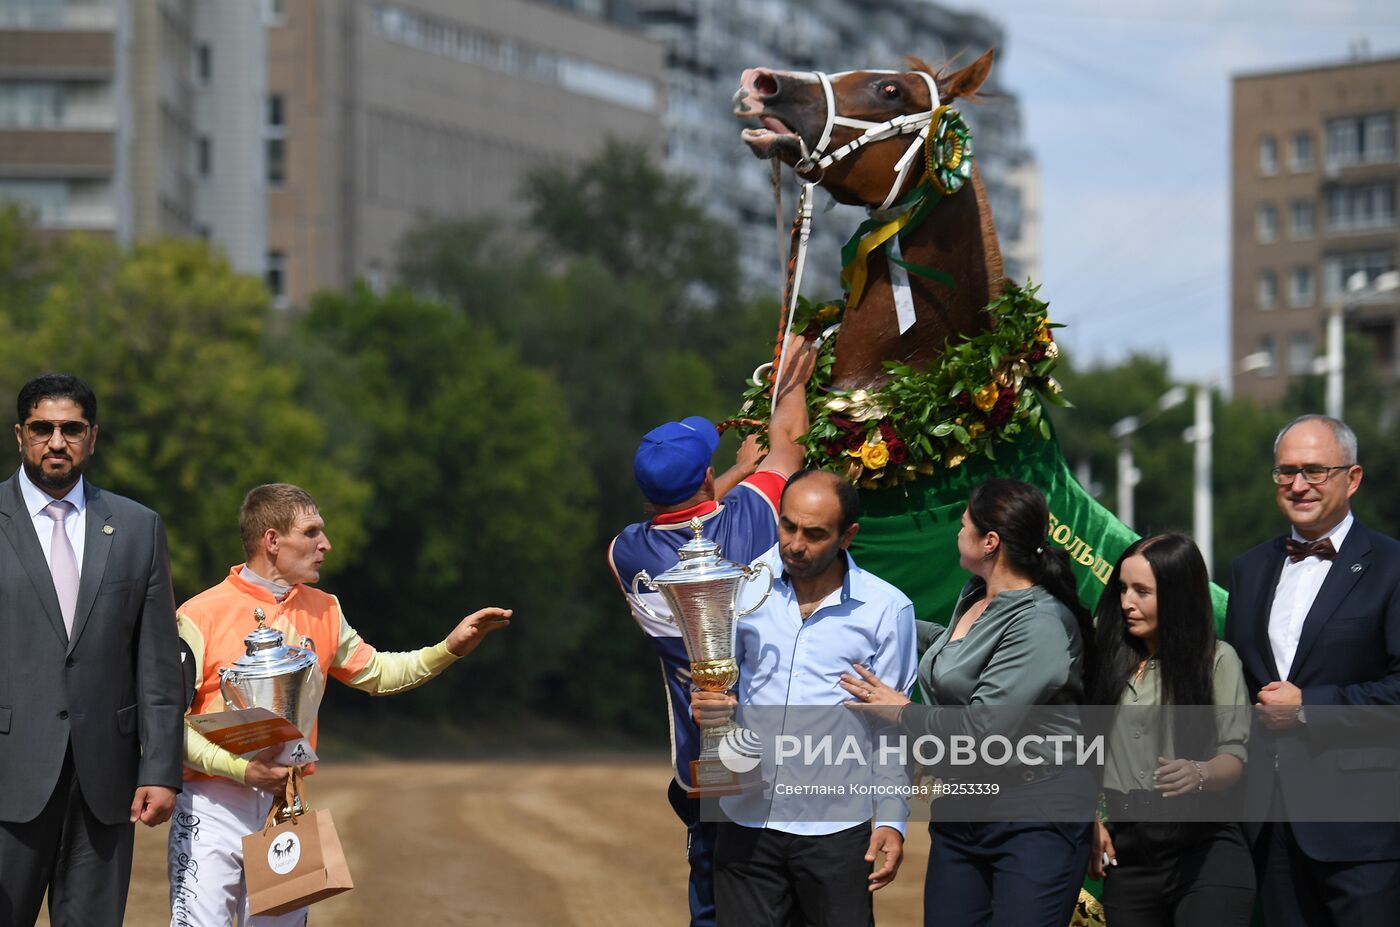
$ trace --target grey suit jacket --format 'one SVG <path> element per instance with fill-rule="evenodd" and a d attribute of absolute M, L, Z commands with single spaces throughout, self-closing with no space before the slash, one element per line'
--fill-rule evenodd
<path fill-rule="evenodd" d="M 144 784 L 180 789 L 183 752 L 182 686 L 177 629 L 164 528 L 156 513 L 126 498 L 101 491 L 89 481 L 85 487 L 87 511 L 80 585 L 71 640 L 65 631 L 52 578 L 22 498 L 18 473 L 0 485 L 0 784 L 0 821 L 20 823 L 37 818 L 52 793 L 70 743 L 76 772 L 85 801 L 98 819 L 108 824 L 126 823 L 136 787 Z"/>

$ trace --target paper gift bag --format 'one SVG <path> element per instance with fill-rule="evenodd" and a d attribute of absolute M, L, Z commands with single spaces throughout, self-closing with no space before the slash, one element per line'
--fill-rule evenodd
<path fill-rule="evenodd" d="M 329 810 L 306 810 L 279 824 L 274 823 L 282 808 L 295 807 L 294 799 L 300 797 L 299 774 L 294 773 L 289 779 L 286 797 L 275 802 L 264 828 L 243 838 L 244 869 L 250 912 L 255 915 L 285 913 L 351 889 L 354 884 Z"/>

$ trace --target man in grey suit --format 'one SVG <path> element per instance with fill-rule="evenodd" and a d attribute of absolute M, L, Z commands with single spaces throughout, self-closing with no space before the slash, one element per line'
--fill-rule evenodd
<path fill-rule="evenodd" d="M 130 500 L 102 491 L 82 477 L 97 442 L 97 404 L 91 388 L 75 377 L 50 374 L 33 379 L 19 392 L 15 433 L 23 466 L 0 487 L 0 925 L 35 924 L 46 890 L 53 925 L 121 925 L 130 875 L 135 821 L 154 827 L 168 819 L 181 781 L 183 704 L 179 649 L 163 524 L 154 512 Z"/>

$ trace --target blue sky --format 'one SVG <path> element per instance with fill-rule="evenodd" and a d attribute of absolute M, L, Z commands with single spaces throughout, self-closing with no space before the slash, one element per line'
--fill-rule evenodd
<path fill-rule="evenodd" d="M 1346 59 L 1353 41 L 1366 38 L 1372 58 L 1400 56 L 1400 4 L 1378 0 L 1195 0 L 1118 2 L 997 0 L 972 7 L 1002 23 L 1008 35 L 998 63 L 1003 86 L 1020 96 L 1028 139 L 1042 170 L 1042 296 L 1049 299 L 1053 317 L 1071 326 L 1062 339 L 1077 362 L 1118 359 L 1135 350 L 1169 355 L 1175 375 L 1191 379 L 1221 375 L 1228 361 L 1229 177 L 1230 77 L 1235 73 L 1328 63 Z"/>

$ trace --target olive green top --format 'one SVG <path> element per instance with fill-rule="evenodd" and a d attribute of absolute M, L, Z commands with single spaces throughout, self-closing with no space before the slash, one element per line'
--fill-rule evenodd
<path fill-rule="evenodd" d="M 993 598 L 962 639 L 950 641 L 951 630 L 965 611 L 985 594 L 985 582 L 975 578 L 966 585 L 947 628 L 924 620 L 917 622 L 920 649 L 919 682 L 924 705 L 911 705 L 900 714 L 900 726 L 913 737 L 967 735 L 980 738 L 993 733 L 1015 738 L 1023 734 L 1075 736 L 1081 733 L 1078 704 L 1083 698 L 1083 643 L 1074 614 L 1044 588 L 1037 586 L 1003 592 Z M 1054 763 L 1056 749 L 1048 743 L 1029 744 L 1025 753 L 1047 763 Z M 1032 722 L 1025 717 L 1032 707 L 1039 708 Z M 1006 765 L 1011 769 L 1021 765 L 1015 758 Z M 990 709 L 968 711 L 969 706 Z"/>
<path fill-rule="evenodd" d="M 1175 760 L 1172 725 L 1165 723 L 1166 716 L 1157 710 L 1161 704 L 1161 680 L 1158 660 L 1148 660 L 1140 679 L 1129 680 L 1119 701 L 1120 708 L 1107 738 L 1104 789 L 1121 792 L 1137 789 L 1152 789 L 1158 756 Z M 1189 709 L 1201 714 L 1201 723 L 1209 723 L 1213 713 L 1218 748 L 1211 756 L 1184 758 L 1204 761 L 1220 754 L 1233 755 L 1244 763 L 1250 722 L 1250 705 L 1239 658 L 1229 644 L 1217 640 L 1212 681 L 1213 702 L 1217 709 Z"/>

